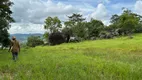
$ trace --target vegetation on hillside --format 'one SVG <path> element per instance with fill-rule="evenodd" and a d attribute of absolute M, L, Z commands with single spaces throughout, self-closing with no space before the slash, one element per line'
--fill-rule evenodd
<path fill-rule="evenodd" d="M 7 49 L 3 50 L 0 50 L 0 80 L 95 80 L 141 80 L 142 78 L 142 49 L 142 34 L 133 34 L 136 33 L 142 33 L 142 16 L 139 15 L 127 9 L 123 9 L 123 13 L 120 15 L 112 15 L 111 20 L 111 25 L 105 26 L 102 21 L 93 19 L 87 22 L 83 16 L 84 15 L 72 13 L 74 14 L 68 16 L 68 20 L 63 23 L 64 27 L 63 28 L 62 21 L 57 17 L 50 17 L 49 15 L 45 21 L 44 27 L 47 31 L 43 36 L 45 41 L 49 43 L 46 44 L 55 45 L 57 46 L 44 46 L 43 39 L 39 36 L 30 36 L 27 40 L 27 44 L 23 44 L 20 52 L 18 58 L 17 62 L 12 61 L 12 57 L 10 53 L 8 53 Z M 12 12 L 10 9 L 13 3 L 9 0 L 0 0 L 0 46 L 7 47 L 10 43 L 8 31 L 11 22 L 15 22 L 11 16 Z M 130 37 L 124 37 L 127 35 L 134 35 L 134 38 Z M 68 43 L 70 42 L 81 42 L 79 43 Z M 57 45 L 57 44 L 65 43 L 61 45 Z"/>
<path fill-rule="evenodd" d="M 122 37 L 114 39 L 105 40 L 87 41 L 82 42 L 78 43 L 72 43 L 64 44 L 56 46 L 40 46 L 33 48 L 23 48 L 19 54 L 19 58 L 17 62 L 12 61 L 11 54 L 8 53 L 7 50 L 1 50 L 0 53 L 0 80 L 95 80 L 141 80 L 142 78 L 141 73 L 142 75 L 142 63 L 141 65 L 142 59 L 142 52 L 141 54 L 142 48 L 142 34 L 137 34 L 133 39 L 129 39 L 126 37 Z"/>
<path fill-rule="evenodd" d="M 32 47 L 38 46 L 44 44 L 44 43 L 40 36 L 30 36 L 29 38 L 28 36 L 27 42 L 27 46 Z"/>
<path fill-rule="evenodd" d="M 70 41 L 70 37 L 74 37 L 80 41 L 87 40 L 105 39 L 108 39 L 123 35 L 127 35 L 131 36 L 131 34 L 136 33 L 141 33 L 142 31 L 142 16 L 139 15 L 127 9 L 123 9 L 123 13 L 120 15 L 114 14 L 116 15 L 112 15 L 111 20 L 111 25 L 107 26 L 102 23 L 102 21 L 96 20 L 92 18 L 89 22 L 85 21 L 85 17 L 84 19 L 83 16 L 79 14 L 73 14 L 70 16 L 68 16 L 68 21 L 64 22 L 65 27 L 61 27 L 61 22 L 57 17 L 51 18 L 53 17 L 48 17 L 45 22 L 45 29 L 47 29 L 51 32 L 47 35 L 53 35 L 54 32 L 56 34 L 60 33 L 62 37 L 63 35 L 66 41 L 61 41 L 64 42 L 68 42 Z M 54 36 L 56 41 L 58 42 L 58 36 Z M 49 37 L 44 37 L 47 39 L 51 37 L 52 36 L 47 36 Z M 49 43 L 54 44 L 56 43 L 53 43 L 49 41 Z M 47 34 L 47 32 L 45 33 Z M 54 39 L 53 40 L 54 42 Z"/>

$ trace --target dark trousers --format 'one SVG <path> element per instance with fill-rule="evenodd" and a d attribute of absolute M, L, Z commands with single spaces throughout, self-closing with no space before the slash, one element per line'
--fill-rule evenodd
<path fill-rule="evenodd" d="M 13 60 L 15 60 L 16 61 L 18 57 L 18 52 L 12 52 Z"/>

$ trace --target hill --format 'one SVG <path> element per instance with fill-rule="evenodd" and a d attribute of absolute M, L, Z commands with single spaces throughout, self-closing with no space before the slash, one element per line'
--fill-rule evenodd
<path fill-rule="evenodd" d="M 141 77 L 142 71 L 142 34 L 136 34 L 133 39 L 128 39 L 127 37 L 123 37 L 107 40 L 86 41 L 78 43 L 74 43 L 64 44 L 56 46 L 40 46 L 33 48 L 23 48 L 20 53 L 19 56 L 19 61 L 15 62 L 11 60 L 11 54 L 9 54 L 6 50 L 0 51 L 0 80 L 6 80 L 4 79 L 13 80 L 142 80 L 142 75 Z"/>
<path fill-rule="evenodd" d="M 30 36 L 41 36 L 41 38 L 43 34 L 37 33 L 33 33 L 35 34 L 10 34 L 10 38 L 13 36 L 15 36 L 17 39 L 18 40 L 22 43 L 22 42 L 26 42 L 27 38 Z"/>

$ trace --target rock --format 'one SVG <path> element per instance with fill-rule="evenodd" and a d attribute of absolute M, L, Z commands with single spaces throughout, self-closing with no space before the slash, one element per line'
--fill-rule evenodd
<path fill-rule="evenodd" d="M 133 39 L 135 37 L 131 36 L 128 36 L 128 39 Z"/>
<path fill-rule="evenodd" d="M 79 42 L 80 40 L 76 37 L 70 37 L 70 41 L 68 42 Z"/>

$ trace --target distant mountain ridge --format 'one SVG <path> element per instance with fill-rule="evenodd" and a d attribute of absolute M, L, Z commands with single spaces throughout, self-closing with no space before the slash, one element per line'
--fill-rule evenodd
<path fill-rule="evenodd" d="M 41 38 L 43 34 L 39 33 L 26 34 L 23 34 L 20 33 L 16 34 L 10 34 L 10 38 L 13 36 L 15 36 L 18 41 L 20 41 L 20 43 L 22 43 L 26 42 L 28 37 L 31 36 L 41 36 Z"/>

